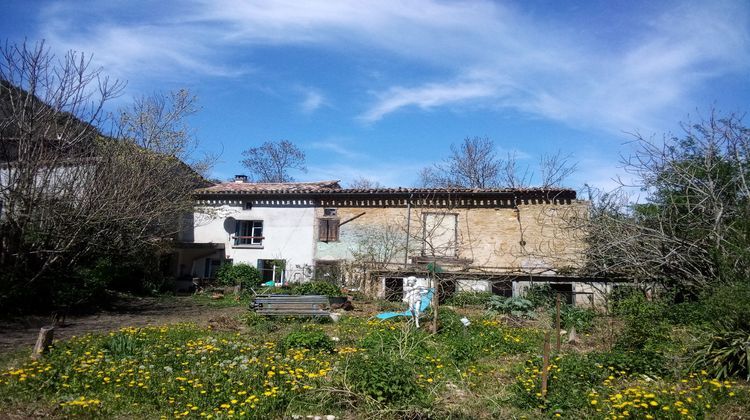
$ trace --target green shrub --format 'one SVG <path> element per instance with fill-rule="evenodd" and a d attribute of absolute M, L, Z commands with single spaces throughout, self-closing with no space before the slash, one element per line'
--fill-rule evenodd
<path fill-rule="evenodd" d="M 246 325 L 257 332 L 261 333 L 265 333 L 272 332 L 278 329 L 277 325 L 267 318 L 252 311 L 249 311 L 240 317 L 240 320 Z"/>
<path fill-rule="evenodd" d="M 556 299 L 556 294 L 548 283 L 532 283 L 525 291 L 524 297 L 532 303 L 533 308 L 542 307 L 554 307 Z"/>
<path fill-rule="evenodd" d="M 112 356 L 116 358 L 134 357 L 141 351 L 141 344 L 135 336 L 118 332 L 108 337 L 102 344 L 102 348 Z"/>
<path fill-rule="evenodd" d="M 431 336 L 422 329 L 415 329 L 412 324 L 404 322 L 398 323 L 388 322 L 384 322 L 383 327 L 375 330 L 370 330 L 360 341 L 359 346 L 366 349 L 374 354 L 390 354 L 396 352 L 400 358 L 414 357 L 418 358 L 423 357 L 429 353 L 427 341 Z"/>
<path fill-rule="evenodd" d="M 260 271 L 251 265 L 242 263 L 234 264 L 225 263 L 221 265 L 217 272 L 216 276 L 219 283 L 226 286 L 232 286 L 239 285 L 244 289 L 248 289 L 259 286 L 263 280 Z"/>
<path fill-rule="evenodd" d="M 321 330 L 314 329 L 312 330 L 299 330 L 290 332 L 284 339 L 282 343 L 283 350 L 287 350 L 293 348 L 305 348 L 311 350 L 315 350 L 332 352 L 334 348 L 334 341 Z"/>
<path fill-rule="evenodd" d="M 693 368 L 702 368 L 718 379 L 724 379 L 737 376 L 750 381 L 750 331 L 725 329 L 715 331 L 705 340 L 703 345 L 697 349 L 693 364 Z"/>
<path fill-rule="evenodd" d="M 741 282 L 720 286 L 709 296 L 704 300 L 705 312 L 708 318 L 708 326 L 700 345 L 695 350 L 694 367 L 701 367 L 718 378 L 726 378 L 736 376 L 750 380 L 750 284 Z"/>
<path fill-rule="evenodd" d="M 666 365 L 666 359 L 663 353 L 648 350 L 640 351 L 613 349 L 612 351 L 606 352 L 593 352 L 589 354 L 589 358 L 601 365 L 614 368 L 615 371 L 623 371 L 630 373 L 653 375 L 660 375 L 664 373 L 669 369 Z"/>
<path fill-rule="evenodd" d="M 738 281 L 738 282 L 718 287 L 712 294 L 705 299 L 705 309 L 708 317 L 714 324 L 718 324 L 727 329 L 735 329 L 739 330 L 750 331 L 750 283 L 746 281 Z"/>
<path fill-rule="evenodd" d="M 643 293 L 634 293 L 616 302 L 614 309 L 615 315 L 621 317 L 625 324 L 615 344 L 615 349 L 626 351 L 643 351 L 655 354 L 663 353 L 670 344 L 670 326 L 665 322 L 668 305 L 661 299 L 647 300 Z"/>
<path fill-rule="evenodd" d="M 460 307 L 471 306 L 475 305 L 478 306 L 484 306 L 493 295 L 491 292 L 484 292 L 462 291 L 454 294 L 445 301 L 445 305 Z"/>
<path fill-rule="evenodd" d="M 416 402 L 426 404 L 427 395 L 422 387 L 417 383 L 417 372 L 410 359 L 402 359 L 389 354 L 372 354 L 364 353 L 356 355 L 350 359 L 346 369 L 346 381 L 355 392 L 374 399 L 382 403 L 399 405 Z"/>
<path fill-rule="evenodd" d="M 314 295 L 337 296 L 342 296 L 340 288 L 334 284 L 326 281 L 311 281 L 309 282 L 300 284 L 293 289 L 293 294 L 306 295 Z"/>
<path fill-rule="evenodd" d="M 492 296 L 487 303 L 487 308 L 490 312 L 511 315 L 518 318 L 527 318 L 532 319 L 536 317 L 534 310 L 534 304 L 529 300 L 519 297 L 514 297 Z"/>
<path fill-rule="evenodd" d="M 442 335 L 455 335 L 463 332 L 464 327 L 461 321 L 462 316 L 450 309 L 444 308 L 440 308 L 438 314 L 438 332 Z"/>
<path fill-rule="evenodd" d="M 596 312 L 590 308 L 583 308 L 570 305 L 562 305 L 560 312 L 562 328 L 567 329 L 575 328 L 577 332 L 585 332 L 590 330 L 593 326 L 593 322 L 596 316 Z M 552 316 L 555 316 L 554 311 Z"/>

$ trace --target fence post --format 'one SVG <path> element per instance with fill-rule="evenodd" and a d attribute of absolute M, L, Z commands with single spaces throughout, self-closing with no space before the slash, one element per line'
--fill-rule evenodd
<path fill-rule="evenodd" d="M 556 296 L 556 353 L 559 353 L 561 348 L 561 300 L 559 292 Z"/>

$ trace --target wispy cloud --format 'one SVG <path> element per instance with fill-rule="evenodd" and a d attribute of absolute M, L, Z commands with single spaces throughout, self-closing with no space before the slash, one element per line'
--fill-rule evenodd
<path fill-rule="evenodd" d="M 312 113 L 317 110 L 323 106 L 328 104 L 326 97 L 322 93 L 316 89 L 310 88 L 301 89 L 303 95 L 303 99 L 300 105 L 300 107 L 304 113 Z"/>
<path fill-rule="evenodd" d="M 312 149 L 317 150 L 329 151 L 334 153 L 342 157 L 349 159 L 358 159 L 363 157 L 366 155 L 352 150 L 346 147 L 341 145 L 339 141 L 334 139 L 328 139 L 330 140 L 318 141 L 310 143 L 308 147 Z"/>
<path fill-rule="evenodd" d="M 498 87 L 491 84 L 479 82 L 458 82 L 445 84 L 436 83 L 413 88 L 393 87 L 382 94 L 378 94 L 379 98 L 376 104 L 359 117 L 364 121 L 370 123 L 381 119 L 386 115 L 408 106 L 415 106 L 424 110 L 440 106 L 496 96 Z"/>
<path fill-rule="evenodd" d="M 407 3 L 374 1 L 290 1 L 191 0 L 167 10 L 150 5 L 115 2 L 102 7 L 97 3 L 56 3 L 43 17 L 43 35 L 55 46 L 95 52 L 99 63 L 124 75 L 164 76 L 179 72 L 232 78 L 254 70 L 237 66 L 231 58 L 262 45 L 322 46 L 331 51 L 381 53 L 433 72 L 422 81 L 400 78 L 399 74 L 387 73 L 388 80 L 378 79 L 355 100 L 362 105 L 358 117 L 369 125 L 405 109 L 432 110 L 439 107 L 482 106 L 491 109 L 509 109 L 574 126 L 616 131 L 648 127 L 665 118 L 672 119 L 676 107 L 694 106 L 695 92 L 720 75 L 746 73 L 750 67 L 750 4 L 743 2 L 665 2 L 636 17 L 613 38 L 557 18 L 524 12 L 520 7 L 488 1 L 454 2 L 419 0 Z M 327 103 L 321 92 L 309 91 L 299 105 L 304 112 L 312 112 Z M 115 20 L 110 16 L 125 14 L 127 19 Z"/>
<path fill-rule="evenodd" d="M 306 176 L 307 179 L 339 179 L 345 185 L 356 179 L 363 178 L 376 182 L 386 187 L 408 186 L 416 182 L 417 175 L 411 165 L 391 163 L 375 162 L 366 166 L 337 163 L 309 166 Z"/>

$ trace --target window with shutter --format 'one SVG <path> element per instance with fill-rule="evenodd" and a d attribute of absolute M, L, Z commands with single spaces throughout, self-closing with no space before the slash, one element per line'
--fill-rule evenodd
<path fill-rule="evenodd" d="M 338 241 L 339 239 L 339 219 L 321 218 L 319 221 L 319 241 L 327 242 Z"/>

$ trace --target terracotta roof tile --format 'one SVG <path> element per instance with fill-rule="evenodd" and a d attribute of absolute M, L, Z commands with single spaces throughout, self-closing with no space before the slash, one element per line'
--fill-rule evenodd
<path fill-rule="evenodd" d="M 336 179 L 331 181 L 305 182 L 275 183 L 230 182 L 217 184 L 209 187 L 197 190 L 197 194 L 245 193 L 253 194 L 256 193 L 303 193 L 320 192 L 336 190 L 342 189 Z"/>
<path fill-rule="evenodd" d="M 196 191 L 198 195 L 245 194 L 249 195 L 264 194 L 288 194 L 345 195 L 349 194 L 362 195 L 368 194 L 377 195 L 404 194 L 508 194 L 527 194 L 545 196 L 551 194 L 555 195 L 561 193 L 575 197 L 575 191 L 564 188 L 555 188 L 549 189 L 535 188 L 513 189 L 504 188 L 482 189 L 460 188 L 409 188 L 401 187 L 395 188 L 349 189 L 340 188 L 339 181 L 333 180 L 329 181 L 280 183 L 230 182 L 217 184 L 207 188 L 203 188 Z"/>

